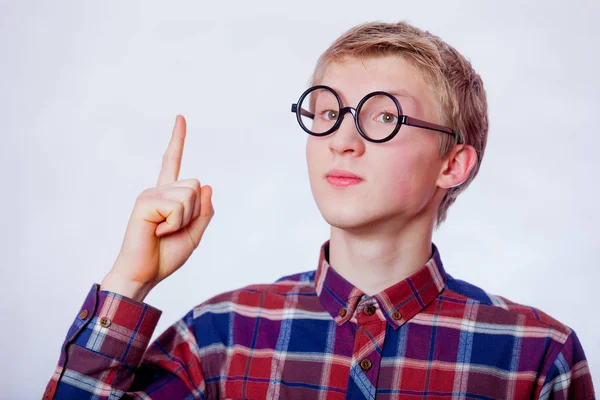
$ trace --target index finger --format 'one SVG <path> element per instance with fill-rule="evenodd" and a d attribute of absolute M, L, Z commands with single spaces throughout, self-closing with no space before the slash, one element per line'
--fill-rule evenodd
<path fill-rule="evenodd" d="M 180 169 L 186 133 L 186 119 L 181 115 L 177 115 L 175 125 L 173 129 L 172 136 L 166 151 L 164 155 L 161 169 L 157 184 L 159 186 L 177 181 Z"/>

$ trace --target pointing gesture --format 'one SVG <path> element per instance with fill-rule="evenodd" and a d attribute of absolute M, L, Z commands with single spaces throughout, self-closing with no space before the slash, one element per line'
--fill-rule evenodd
<path fill-rule="evenodd" d="M 162 165 L 156 187 L 146 189 L 137 198 L 128 224 L 121 249 L 113 267 L 102 282 L 101 289 L 112 291 L 142 301 L 151 289 L 182 266 L 198 246 L 205 230 L 214 214 L 212 203 L 212 188 L 207 185 L 202 187 L 197 179 L 178 180 L 182 158 L 186 133 L 186 122 L 183 116 L 178 115 L 173 129 L 172 136 L 162 160 Z"/>
<path fill-rule="evenodd" d="M 183 116 L 178 115 L 173 129 L 172 136 L 166 151 L 163 157 L 163 162 L 158 181 L 156 186 L 160 186 L 172 183 L 177 181 L 180 169 L 186 133 L 186 122 Z"/>

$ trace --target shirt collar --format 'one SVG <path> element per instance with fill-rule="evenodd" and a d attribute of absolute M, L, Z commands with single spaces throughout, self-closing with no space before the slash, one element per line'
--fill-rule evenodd
<path fill-rule="evenodd" d="M 399 281 L 373 296 L 386 319 L 394 329 L 398 328 L 424 309 L 427 305 L 437 297 L 443 289 L 448 278 L 443 266 L 437 247 L 432 242 L 432 256 L 424 265 L 408 277 Z M 322 305 L 332 316 L 339 326 L 352 318 L 359 303 L 366 295 L 340 275 L 329 263 L 329 248 L 330 240 L 326 240 L 321 247 L 318 264 L 315 276 L 315 289 Z"/>

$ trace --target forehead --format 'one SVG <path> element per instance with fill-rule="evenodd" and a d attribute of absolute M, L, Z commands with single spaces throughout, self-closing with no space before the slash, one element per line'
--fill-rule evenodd
<path fill-rule="evenodd" d="M 338 92 L 344 104 L 356 106 L 360 99 L 368 93 L 379 90 L 386 91 L 397 96 L 403 105 L 411 103 L 413 107 L 419 108 L 432 106 L 432 98 L 429 87 L 420 72 L 403 58 L 396 55 L 386 55 L 373 57 L 357 58 L 351 57 L 338 61 L 333 62 L 326 66 L 320 83 L 331 87 Z"/>

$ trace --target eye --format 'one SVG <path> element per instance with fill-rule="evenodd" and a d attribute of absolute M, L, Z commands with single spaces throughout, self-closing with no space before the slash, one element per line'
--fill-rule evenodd
<path fill-rule="evenodd" d="M 338 111 L 334 110 L 327 110 L 323 112 L 325 119 L 330 120 L 337 120 L 338 116 Z"/>
<path fill-rule="evenodd" d="M 398 120 L 397 116 L 391 113 L 386 112 L 382 112 L 376 119 L 376 121 L 381 122 L 385 124 L 396 124 Z"/>

